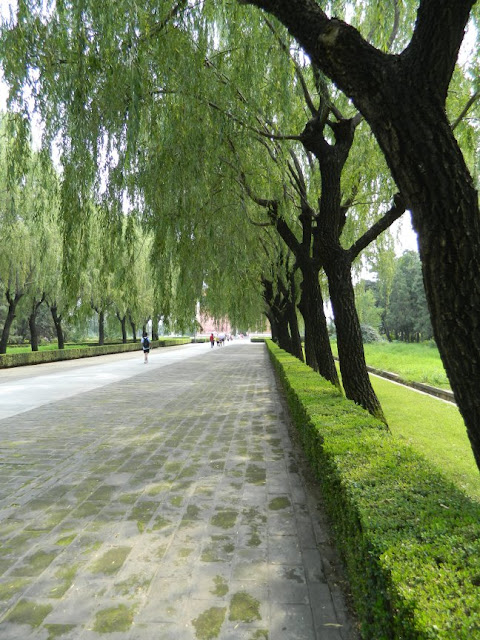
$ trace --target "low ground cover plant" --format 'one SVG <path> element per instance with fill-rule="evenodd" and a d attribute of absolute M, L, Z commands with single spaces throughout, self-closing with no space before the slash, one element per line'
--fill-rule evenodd
<path fill-rule="evenodd" d="M 343 397 L 336 389 L 308 367 L 270 342 L 266 343 L 286 396 L 292 421 L 297 429 L 305 451 L 321 485 L 337 545 L 344 558 L 364 639 L 423 640 L 429 639 L 464 640 L 480 637 L 480 505 L 471 500 L 412 447 L 386 430 L 384 426 L 361 408 Z"/>
<path fill-rule="evenodd" d="M 33 352 L 29 349 L 25 349 L 17 348 L 6 354 L 0 354 L 0 369 L 5 368 L 43 363 L 64 360 L 74 359 L 139 350 L 142 348 L 140 341 L 133 343 L 111 343 L 100 346 L 93 343 L 89 345 L 83 344 L 68 345 L 65 349 L 61 350 L 48 348 Z M 192 338 L 175 338 L 165 337 L 151 343 L 151 348 L 174 346 L 191 342 Z"/>

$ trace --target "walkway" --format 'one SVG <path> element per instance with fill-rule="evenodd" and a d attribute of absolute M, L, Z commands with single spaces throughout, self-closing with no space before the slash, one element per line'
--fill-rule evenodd
<path fill-rule="evenodd" d="M 0 371 L 0 640 L 98 640 L 204 640 L 357 640 L 340 587 L 336 553 L 328 544 L 316 487 L 300 471 L 304 464 L 289 431 L 266 351 L 263 344 L 237 343 L 211 350 L 209 344 L 154 350 L 145 366 L 139 353 Z"/>

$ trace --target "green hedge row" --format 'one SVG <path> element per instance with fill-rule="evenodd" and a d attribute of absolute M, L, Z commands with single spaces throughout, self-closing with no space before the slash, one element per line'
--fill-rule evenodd
<path fill-rule="evenodd" d="M 275 368 L 284 387 L 292 420 L 298 431 L 306 453 L 320 483 L 337 545 L 344 559 L 364 638 L 368 640 L 405 640 L 418 639 L 470 640 L 480 637 L 480 505 L 471 500 L 451 483 L 423 457 L 387 431 L 383 425 L 358 406 L 343 397 L 336 389 L 307 366 L 269 341 L 267 345 Z"/>
<path fill-rule="evenodd" d="M 12 353 L 0 355 L 0 368 L 7 368 L 19 366 L 38 364 L 57 361 L 74 359 L 140 350 L 141 346 L 140 341 L 136 343 L 118 344 L 111 344 L 100 346 L 94 345 L 71 349 L 55 350 L 49 350 L 33 352 L 19 353 L 18 354 Z M 173 346 L 190 343 L 192 338 L 166 338 L 151 342 L 151 348 Z"/>

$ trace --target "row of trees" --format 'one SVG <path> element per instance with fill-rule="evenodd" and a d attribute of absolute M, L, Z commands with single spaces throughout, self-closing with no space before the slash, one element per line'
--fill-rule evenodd
<path fill-rule="evenodd" d="M 327 16 L 321 4 L 312 0 L 164 2 L 120 0 L 108 8 L 92 0 L 59 3 L 44 13 L 41 3 L 23 0 L 3 31 L 0 54 L 11 89 L 10 107 L 25 117 L 30 95 L 44 124 L 42 149 L 58 148 L 61 180 L 60 201 L 67 291 L 76 291 L 87 251 L 83 241 L 100 210 L 103 225 L 98 237 L 110 264 L 119 259 L 114 248 L 134 217 L 151 237 L 151 259 L 156 295 L 168 317 L 191 315 L 193 300 L 202 299 L 213 317 L 249 318 L 258 311 L 261 295 L 274 331 L 282 345 L 301 357 L 295 310 L 300 310 L 305 328 L 307 362 L 335 385 L 340 385 L 329 344 L 320 276 L 325 277 L 335 317 L 342 380 L 346 395 L 383 419 L 383 415 L 366 373 L 359 320 L 355 308 L 352 272 L 361 253 L 380 251 L 389 225 L 409 207 L 420 238 L 420 251 L 434 333 L 480 462 L 480 415 L 476 388 L 478 360 L 469 342 L 478 324 L 477 279 L 472 283 L 464 264 L 478 268 L 477 196 L 465 160 L 473 171 L 478 129 L 465 117 L 475 107 L 474 64 L 454 67 L 473 1 L 459 0 L 453 13 L 443 0 L 412 2 L 332 2 L 328 8 L 338 16 L 348 16 L 353 26 Z M 248 3 L 276 16 L 276 21 L 248 7 Z M 464 157 L 453 134 L 466 141 Z"/>
<path fill-rule="evenodd" d="M 6 353 L 14 319 L 18 317 L 17 333 L 28 333 L 32 350 L 38 350 L 39 336 L 45 335 L 45 329 L 39 333 L 38 316 L 42 316 L 40 327 L 45 328 L 47 308 L 59 348 L 64 348 L 66 326 L 84 324 L 91 315 L 96 314 L 100 344 L 104 344 L 106 320 L 115 318 L 118 326 L 117 333 L 127 342 L 127 327 L 135 341 L 138 328 L 143 328 L 150 319 L 155 330 L 161 315 L 155 312 L 154 288 L 151 284 L 150 255 L 151 238 L 145 235 L 133 218 L 124 221 L 124 234 L 116 236 L 107 253 L 102 237 L 105 232 L 102 211 L 98 209 L 84 230 L 82 259 L 72 263 L 64 257 L 59 206 L 60 178 L 49 157 L 41 153 L 24 150 L 21 171 L 11 164 L 13 146 L 18 140 L 18 132 L 15 128 L 15 115 L 5 115 L 1 121 L 0 134 L 2 142 L 0 157 L 0 170 L 5 188 L 0 204 L 0 232 L 3 248 L 0 254 L 0 290 L 2 297 L 0 308 L 1 333 L 0 353 Z M 64 287 L 65 272 L 74 286 Z"/>
<path fill-rule="evenodd" d="M 400 258 L 390 257 L 393 268 L 390 279 L 387 279 L 386 274 L 379 274 L 375 280 L 361 280 L 355 288 L 357 310 L 361 324 L 373 328 L 388 340 L 399 340 L 407 342 L 417 342 L 431 339 L 433 335 L 422 276 L 420 259 L 418 253 L 414 251 L 405 251 Z"/>

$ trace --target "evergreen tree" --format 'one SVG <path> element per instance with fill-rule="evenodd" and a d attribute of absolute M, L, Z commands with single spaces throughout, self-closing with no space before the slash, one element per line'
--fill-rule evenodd
<path fill-rule="evenodd" d="M 431 325 L 429 321 L 428 311 L 422 277 L 420 260 L 417 252 L 407 250 L 398 260 L 393 281 L 392 292 L 387 317 L 388 324 L 394 332 L 396 339 L 408 342 L 430 339 L 432 335 Z"/>

